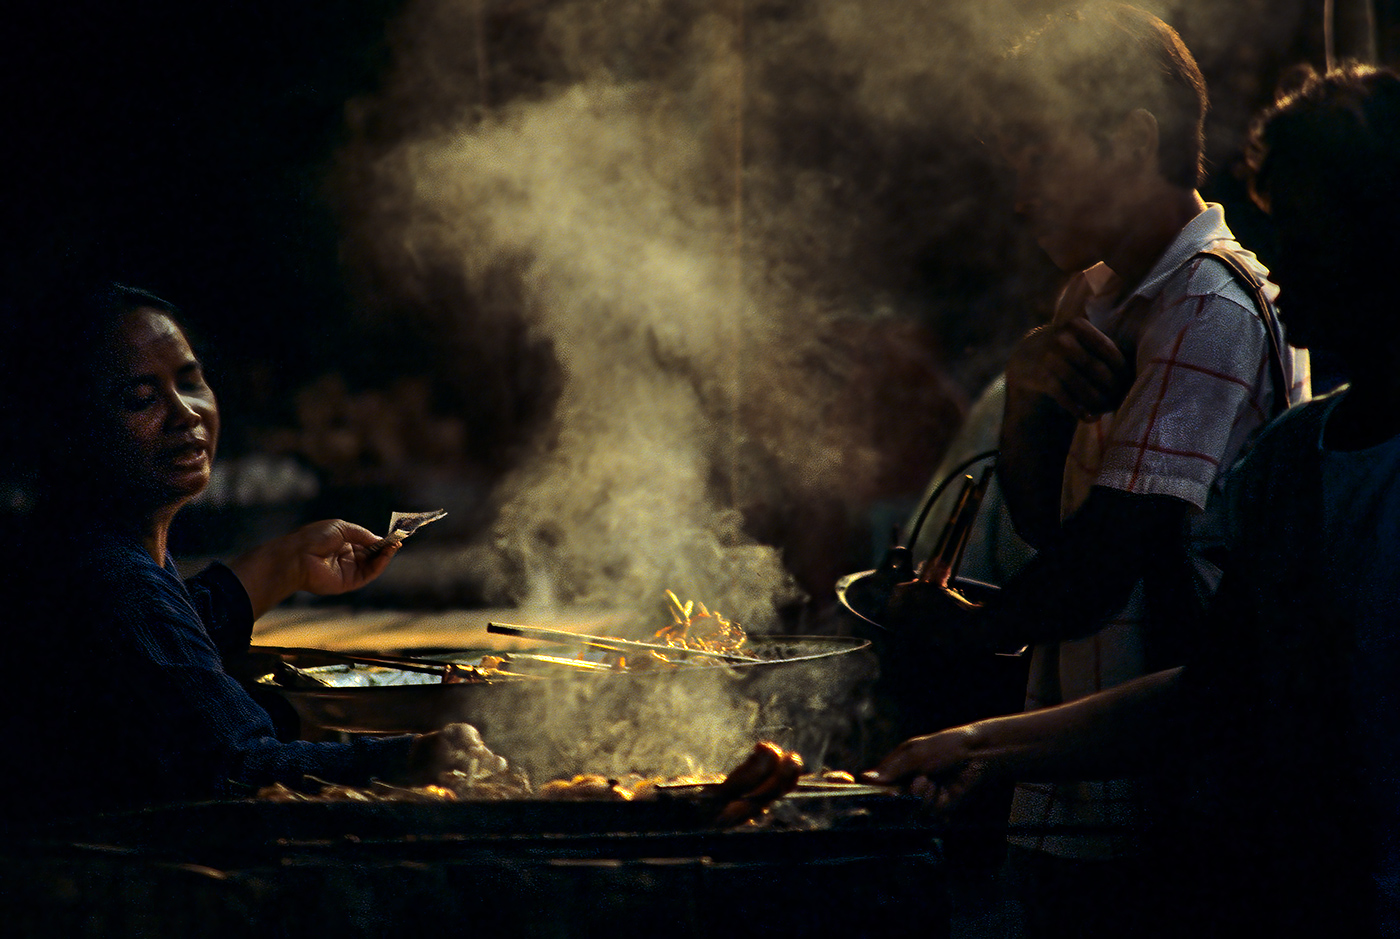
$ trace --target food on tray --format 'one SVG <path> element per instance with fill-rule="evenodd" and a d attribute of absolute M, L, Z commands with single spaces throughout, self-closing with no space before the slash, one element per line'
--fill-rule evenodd
<path fill-rule="evenodd" d="M 658 629 L 649 641 L 678 650 L 718 653 L 740 656 L 757 660 L 758 656 L 746 647 L 747 636 L 742 626 L 694 601 L 682 601 L 669 589 L 665 591 L 672 622 Z M 680 659 L 663 650 L 639 650 L 631 653 L 608 652 L 603 659 L 615 668 L 635 671 L 677 666 Z"/>
<path fill-rule="evenodd" d="M 505 760 L 487 750 L 473 727 L 463 724 L 464 731 L 457 732 L 467 767 L 458 766 L 441 772 L 432 785 L 400 786 L 379 782 L 363 787 L 342 786 L 308 778 L 308 787 L 319 787 L 313 792 L 301 791 L 279 783 L 264 788 L 256 794 L 259 799 L 286 802 L 404 802 L 421 803 L 536 799 L 557 801 L 628 802 L 656 799 L 662 790 L 695 787 L 702 791 L 692 796 L 712 808 L 714 824 L 725 827 L 751 822 L 763 814 L 770 804 L 795 789 L 804 769 L 801 757 L 770 742 L 759 742 L 745 759 L 728 774 L 696 774 L 682 777 L 660 778 L 631 774 L 618 778 L 586 773 L 547 782 L 535 791 L 525 775 L 507 768 Z"/>

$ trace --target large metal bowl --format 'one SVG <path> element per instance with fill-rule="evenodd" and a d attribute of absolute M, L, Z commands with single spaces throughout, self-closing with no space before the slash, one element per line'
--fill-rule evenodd
<path fill-rule="evenodd" d="M 735 736 L 734 720 L 751 721 L 753 732 L 802 753 L 811 766 L 822 763 L 831 738 L 850 725 L 858 699 L 877 670 L 868 640 L 854 637 L 786 636 L 749 639 L 756 660 L 741 664 L 689 664 L 667 669 L 572 671 L 559 668 L 521 669 L 526 659 L 518 654 L 506 667 L 517 677 L 446 684 L 431 675 L 392 675 L 390 669 L 380 672 L 384 683 L 370 686 L 363 679 L 364 670 L 317 660 L 313 653 L 279 657 L 305 674 L 332 683 L 321 687 L 258 687 L 291 706 L 304 739 L 322 739 L 339 735 L 426 732 L 460 720 L 475 725 L 494 750 L 520 765 L 554 774 L 592 770 L 585 764 L 569 765 L 577 757 L 566 738 L 628 734 L 627 722 L 643 723 L 645 732 L 672 733 L 679 739 Z M 435 659 L 476 665 L 485 652 L 478 650 L 413 650 Z M 540 655 L 577 660 L 577 649 L 550 647 L 537 650 Z M 546 726 L 555 730 L 553 752 L 539 753 Z"/>

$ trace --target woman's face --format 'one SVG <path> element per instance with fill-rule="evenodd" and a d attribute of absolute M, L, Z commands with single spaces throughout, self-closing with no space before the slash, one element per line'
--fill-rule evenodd
<path fill-rule="evenodd" d="M 94 454 L 98 468 L 114 475 L 113 484 L 127 496 L 135 499 L 134 510 L 150 510 L 182 504 L 201 492 L 209 481 L 220 426 L 216 398 L 204 379 L 202 369 L 181 329 L 162 311 L 143 307 L 121 317 L 108 343 L 99 387 L 101 452 Z"/>

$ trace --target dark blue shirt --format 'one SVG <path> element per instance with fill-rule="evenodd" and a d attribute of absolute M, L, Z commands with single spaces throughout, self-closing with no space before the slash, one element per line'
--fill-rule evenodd
<path fill-rule="evenodd" d="M 241 796 L 273 782 L 299 783 L 305 775 L 346 784 L 363 784 L 373 778 L 396 775 L 404 769 L 412 737 L 367 738 L 346 742 L 278 741 L 271 718 L 225 669 L 224 657 L 247 649 L 254 619 L 247 594 L 232 571 L 218 563 L 184 583 L 171 563 L 161 569 L 138 540 L 101 527 L 30 550 L 7 570 L 6 608 L 10 611 L 14 680 L 4 683 L 12 763 L 0 776 L 11 800 L 65 814 L 127 805 Z"/>

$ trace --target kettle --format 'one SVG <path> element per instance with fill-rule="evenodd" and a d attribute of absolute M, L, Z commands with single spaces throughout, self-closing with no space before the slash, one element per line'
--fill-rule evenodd
<path fill-rule="evenodd" d="M 849 574 L 836 582 L 837 600 L 847 609 L 861 619 L 882 629 L 890 628 L 892 604 L 899 591 L 913 584 L 930 584 L 945 596 L 950 603 L 963 610 L 979 609 L 993 587 L 957 579 L 957 574 L 983 499 L 990 483 L 997 451 L 992 450 L 977 454 L 958 464 L 930 493 L 911 528 L 906 544 L 899 544 L 897 528 L 879 566 L 872 570 Z M 961 488 L 952 510 L 930 556 L 916 570 L 911 546 L 917 544 L 919 533 L 932 508 L 943 494 L 960 476 Z M 975 476 L 967 471 L 983 461 L 991 463 Z"/>

